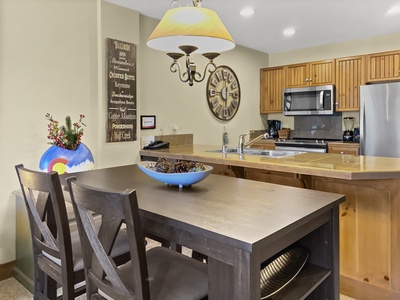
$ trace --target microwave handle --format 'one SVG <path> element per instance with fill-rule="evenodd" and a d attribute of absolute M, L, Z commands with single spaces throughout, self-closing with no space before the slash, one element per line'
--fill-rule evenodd
<path fill-rule="evenodd" d="M 319 100 L 319 102 L 317 102 L 317 110 L 322 110 L 323 108 L 324 95 L 324 91 L 320 91 Z"/>

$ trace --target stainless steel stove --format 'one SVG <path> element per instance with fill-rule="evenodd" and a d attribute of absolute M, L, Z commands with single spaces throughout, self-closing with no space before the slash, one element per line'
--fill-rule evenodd
<path fill-rule="evenodd" d="M 327 139 L 310 139 L 298 138 L 294 138 L 289 140 L 280 140 L 278 139 L 275 143 L 275 150 L 285 150 L 300 151 L 309 152 L 326 153 L 328 150 L 328 142 L 333 141 L 337 141 L 339 140 Z"/>

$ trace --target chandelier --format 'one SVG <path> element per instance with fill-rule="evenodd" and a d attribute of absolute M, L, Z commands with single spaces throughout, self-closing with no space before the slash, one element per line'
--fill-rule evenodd
<path fill-rule="evenodd" d="M 168 56 L 173 60 L 169 70 L 173 73 L 178 72 L 180 80 L 192 86 L 194 82 L 202 82 L 206 76 L 207 70 L 211 73 L 215 71 L 216 66 L 213 60 L 223 51 L 232 50 L 235 46 L 234 41 L 218 16 L 213 10 L 201 7 L 202 0 L 193 0 L 193 7 L 179 7 L 169 9 L 161 20 L 148 39 L 147 46 L 157 50 L 166 51 Z M 200 53 L 209 60 L 202 74 L 198 71 L 194 61 L 192 60 L 191 55 L 193 52 Z M 181 67 L 178 61 L 182 56 L 186 56 L 186 66 L 182 73 Z"/>

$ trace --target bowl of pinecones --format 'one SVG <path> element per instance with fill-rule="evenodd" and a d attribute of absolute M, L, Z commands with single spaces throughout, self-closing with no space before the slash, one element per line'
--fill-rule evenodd
<path fill-rule="evenodd" d="M 211 166 L 205 165 L 199 162 L 187 161 L 180 161 L 173 163 L 164 158 L 160 158 L 157 162 L 147 161 L 139 162 L 138 167 L 147 175 L 154 179 L 166 184 L 171 185 L 178 185 L 180 189 L 186 186 L 190 186 L 203 180 L 211 173 L 213 169 Z"/>

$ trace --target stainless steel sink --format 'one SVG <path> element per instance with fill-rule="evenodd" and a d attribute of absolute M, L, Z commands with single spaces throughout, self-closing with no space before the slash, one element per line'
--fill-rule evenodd
<path fill-rule="evenodd" d="M 273 157 L 277 158 L 296 155 L 305 153 L 306 152 L 297 151 L 293 151 L 273 150 L 266 150 L 254 148 L 246 148 L 242 151 L 244 155 L 251 155 L 258 156 Z M 230 153 L 239 154 L 238 152 L 238 148 L 227 148 L 225 153 Z M 217 149 L 215 150 L 207 150 L 206 152 L 222 153 L 222 149 Z"/>

